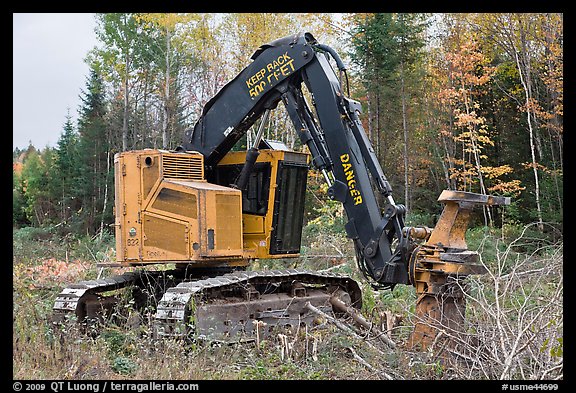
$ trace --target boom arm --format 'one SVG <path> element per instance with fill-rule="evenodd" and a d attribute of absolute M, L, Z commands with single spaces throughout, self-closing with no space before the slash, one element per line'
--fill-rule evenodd
<path fill-rule="evenodd" d="M 221 159 L 246 132 L 255 121 L 282 101 L 301 140 L 310 150 L 313 166 L 322 172 L 329 186 L 329 196 L 342 203 L 348 218 L 345 228 L 349 238 L 353 239 L 360 269 L 378 287 L 389 287 L 399 283 L 408 284 L 407 256 L 403 252 L 404 239 L 403 234 L 405 207 L 394 203 L 391 189 L 358 117 L 361 109 L 360 104 L 344 95 L 341 83 L 328 62 L 327 53 L 334 57 L 341 75 L 346 69 L 335 51 L 326 45 L 318 44 L 311 34 L 305 33 L 282 38 L 259 48 L 252 57 L 254 61 L 207 103 L 200 118 L 192 130 L 187 131 L 182 149 L 200 151 L 205 157 L 206 170 L 209 174 Z M 302 90 L 303 83 L 311 94 L 316 116 L 315 118 Z M 372 183 L 388 203 L 382 210 L 379 204 Z M 394 237 L 398 240 L 396 251 L 391 251 Z"/>

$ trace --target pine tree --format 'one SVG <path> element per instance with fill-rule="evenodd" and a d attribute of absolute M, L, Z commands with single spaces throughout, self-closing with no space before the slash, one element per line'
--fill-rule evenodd
<path fill-rule="evenodd" d="M 77 182 L 79 196 L 81 200 L 81 206 L 82 212 L 80 216 L 82 223 L 82 229 L 91 234 L 95 233 L 103 220 L 111 222 L 111 213 L 109 208 L 103 211 L 105 205 L 109 205 L 108 200 L 108 189 L 112 180 L 110 173 L 110 164 L 109 139 L 105 119 L 106 112 L 103 79 L 97 64 L 92 64 L 88 78 L 86 91 L 82 93 L 81 99 L 82 103 L 78 125 L 79 140 L 78 147 L 80 175 Z"/>
<path fill-rule="evenodd" d="M 376 153 L 384 169 L 392 183 L 401 183 L 394 178 L 403 178 L 405 204 L 410 205 L 409 183 L 410 165 L 408 157 L 411 123 L 409 114 L 413 99 L 415 87 L 422 77 L 413 71 L 419 59 L 424 45 L 425 14 L 387 14 L 378 13 L 371 15 L 361 15 L 356 21 L 353 30 L 352 51 L 350 55 L 353 61 L 360 69 L 361 78 L 366 90 L 368 105 L 368 124 L 369 136 L 375 146 Z M 403 174 L 398 173 L 397 160 L 403 157 Z"/>
<path fill-rule="evenodd" d="M 79 139 L 78 135 L 74 129 L 70 113 L 68 111 L 62 133 L 57 143 L 55 166 L 60 176 L 55 181 L 57 184 L 58 195 L 54 195 L 58 201 L 60 221 L 66 224 L 73 213 L 78 211 L 80 207 L 80 199 L 78 198 L 76 185 L 80 178 L 80 159 L 78 149 Z"/>

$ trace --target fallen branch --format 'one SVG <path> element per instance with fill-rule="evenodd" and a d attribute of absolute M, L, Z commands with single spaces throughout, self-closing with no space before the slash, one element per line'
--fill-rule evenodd
<path fill-rule="evenodd" d="M 305 308 L 316 314 L 321 316 L 327 320 L 332 323 L 340 329 L 355 337 L 360 338 L 362 338 L 354 332 L 350 327 L 346 325 L 334 318 L 320 310 L 314 306 L 309 302 L 305 303 Z"/>
<path fill-rule="evenodd" d="M 359 314 L 357 313 L 355 309 L 347 305 L 342 301 L 333 295 L 330 299 L 330 302 L 336 309 L 349 315 L 359 324 L 367 329 L 375 332 L 378 338 L 384 342 L 388 346 L 393 349 L 396 348 L 396 343 L 389 338 L 386 334 L 381 331 L 372 324 L 365 319 Z"/>
<path fill-rule="evenodd" d="M 324 273 L 332 271 L 337 269 L 342 268 L 342 265 L 336 265 L 329 268 L 325 269 L 324 269 L 317 271 L 320 273 Z"/>
<path fill-rule="evenodd" d="M 381 355 L 385 355 L 385 353 L 377 347 L 371 343 L 360 336 L 349 327 L 336 319 L 320 310 L 314 306 L 309 302 L 305 303 L 305 307 L 312 312 L 324 318 L 328 321 L 332 323 L 337 327 L 352 336 L 365 342 L 372 349 L 376 351 Z"/>
<path fill-rule="evenodd" d="M 393 377 L 381 370 L 376 369 L 376 368 L 371 365 L 356 353 L 352 347 L 347 347 L 347 348 L 352 354 L 354 359 L 367 368 L 372 371 L 380 374 L 384 376 L 386 379 L 393 380 Z"/>

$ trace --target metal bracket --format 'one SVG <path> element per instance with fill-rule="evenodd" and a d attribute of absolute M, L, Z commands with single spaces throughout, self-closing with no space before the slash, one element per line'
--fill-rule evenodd
<path fill-rule="evenodd" d="M 378 248 L 379 241 L 383 234 L 385 229 L 388 225 L 392 218 L 399 214 L 403 214 L 405 211 L 405 207 L 402 205 L 394 205 L 388 204 L 385 208 L 384 214 L 381 221 L 378 226 L 374 231 L 374 235 L 368 242 L 364 248 L 363 252 L 365 257 L 371 258 L 375 256 L 377 252 Z"/>

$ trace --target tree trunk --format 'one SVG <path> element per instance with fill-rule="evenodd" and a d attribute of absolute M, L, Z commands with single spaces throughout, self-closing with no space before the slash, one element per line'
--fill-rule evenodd
<path fill-rule="evenodd" d="M 404 202 L 406 207 L 408 211 L 410 211 L 409 190 L 409 169 L 408 146 L 408 131 L 407 124 L 406 101 L 405 89 L 404 70 L 404 65 L 403 61 L 400 62 L 401 84 L 401 91 L 402 113 L 403 130 L 404 142 L 404 175 L 405 197 Z"/>
<path fill-rule="evenodd" d="M 520 30 L 521 48 L 520 52 L 523 58 L 517 61 L 519 65 L 523 62 L 525 84 L 524 82 L 523 84 L 526 93 L 528 97 L 526 103 L 527 111 L 530 111 L 533 103 L 533 94 L 532 90 L 533 86 L 532 80 L 531 61 L 530 55 L 531 50 L 528 46 L 526 32 L 521 22 L 519 22 Z M 535 153 L 538 161 L 542 161 L 542 145 L 539 131 L 538 130 L 538 120 L 535 115 L 531 115 L 531 120 L 535 125 L 531 125 L 533 137 Z M 515 55 L 518 57 L 518 50 Z"/>
<path fill-rule="evenodd" d="M 380 95 L 378 91 L 376 93 L 376 109 L 375 114 L 376 126 L 375 147 L 377 157 L 379 162 L 381 163 L 381 159 L 380 138 Z"/>
<path fill-rule="evenodd" d="M 152 144 L 153 148 L 156 148 L 157 146 L 156 136 L 155 136 L 153 131 L 149 125 L 148 114 L 148 97 L 149 91 L 148 93 L 149 83 L 149 74 L 147 70 L 144 82 L 143 103 L 143 116 L 144 130 L 148 135 L 149 140 Z"/>
<path fill-rule="evenodd" d="M 167 149 L 169 144 L 168 132 L 169 112 L 170 85 L 170 33 L 168 28 L 166 28 L 166 46 L 165 63 L 166 67 L 165 74 L 164 102 L 164 106 L 162 126 L 162 145 L 164 149 Z"/>
<path fill-rule="evenodd" d="M 540 202 L 540 189 L 535 148 L 534 133 L 532 125 L 532 115 L 530 105 L 530 98 L 529 91 L 526 80 L 523 75 L 526 70 L 523 70 L 520 61 L 518 51 L 515 51 L 515 56 L 520 78 L 521 83 L 523 87 L 525 95 L 526 113 L 529 132 L 529 137 L 531 153 L 532 165 L 535 183 L 535 197 L 538 219 L 538 226 L 539 231 L 543 231 L 543 227 L 542 214 Z"/>
<path fill-rule="evenodd" d="M 450 178 L 450 174 L 452 173 L 453 168 L 453 164 L 448 147 L 446 142 L 446 138 L 443 134 L 441 137 L 443 143 L 442 144 L 444 151 L 445 155 L 445 159 L 442 158 L 440 154 L 438 155 L 442 161 L 442 164 L 444 171 L 448 189 L 452 190 L 456 190 L 453 179 Z M 445 162 L 448 162 L 448 168 L 445 163 Z"/>
<path fill-rule="evenodd" d="M 123 116 L 122 139 L 122 147 L 123 151 L 128 151 L 128 111 L 129 97 L 128 86 L 129 64 L 129 56 L 127 53 L 125 58 L 126 64 L 126 68 L 124 78 L 124 101 Z"/>
<path fill-rule="evenodd" d="M 558 203 L 559 208 L 562 209 L 563 204 L 562 199 L 562 194 L 559 187 L 559 181 L 557 173 L 558 165 L 561 171 L 563 171 L 562 138 L 560 130 L 562 129 L 561 121 L 556 110 L 556 106 L 558 101 L 559 93 L 556 88 L 551 87 L 547 83 L 547 87 L 549 94 L 549 100 L 548 104 L 552 117 L 547 127 L 549 139 L 550 151 L 554 169 L 553 175 Z M 545 35 L 545 40 L 546 44 L 545 51 L 545 56 L 547 68 L 550 71 L 554 70 L 555 66 L 553 59 L 554 54 L 552 52 L 551 47 L 554 41 L 552 35 L 554 34 L 552 26 L 550 22 L 550 14 L 546 14 Z M 556 137 L 558 141 L 558 159 L 555 152 L 554 144 Z"/>
<path fill-rule="evenodd" d="M 107 166 L 105 180 L 105 185 L 104 196 L 103 207 L 101 217 L 100 227 L 99 240 L 103 239 L 102 238 L 104 223 L 104 218 L 107 207 L 108 193 L 108 178 L 110 170 L 110 150 L 108 149 L 106 157 L 107 161 Z"/>
<path fill-rule="evenodd" d="M 373 128 L 372 124 L 373 122 L 372 115 L 373 117 L 372 110 L 372 103 L 371 105 L 372 99 L 371 95 L 368 91 L 367 94 L 367 118 L 368 136 L 369 140 L 373 143 L 374 139 L 373 138 Z"/>
<path fill-rule="evenodd" d="M 482 174 L 480 159 L 479 155 L 480 149 L 477 143 L 476 144 L 477 127 L 472 124 L 469 129 L 470 131 L 470 142 L 472 146 L 472 153 L 474 160 L 474 164 L 477 171 L 479 184 L 481 193 L 487 194 L 487 192 Z M 483 209 L 485 226 L 486 225 L 492 226 L 492 219 L 490 210 L 489 206 L 484 206 Z M 464 103 L 467 115 L 470 116 L 471 114 L 470 103 L 468 97 L 469 96 L 465 96 Z M 461 89 L 465 89 L 463 82 L 461 88 Z"/>

